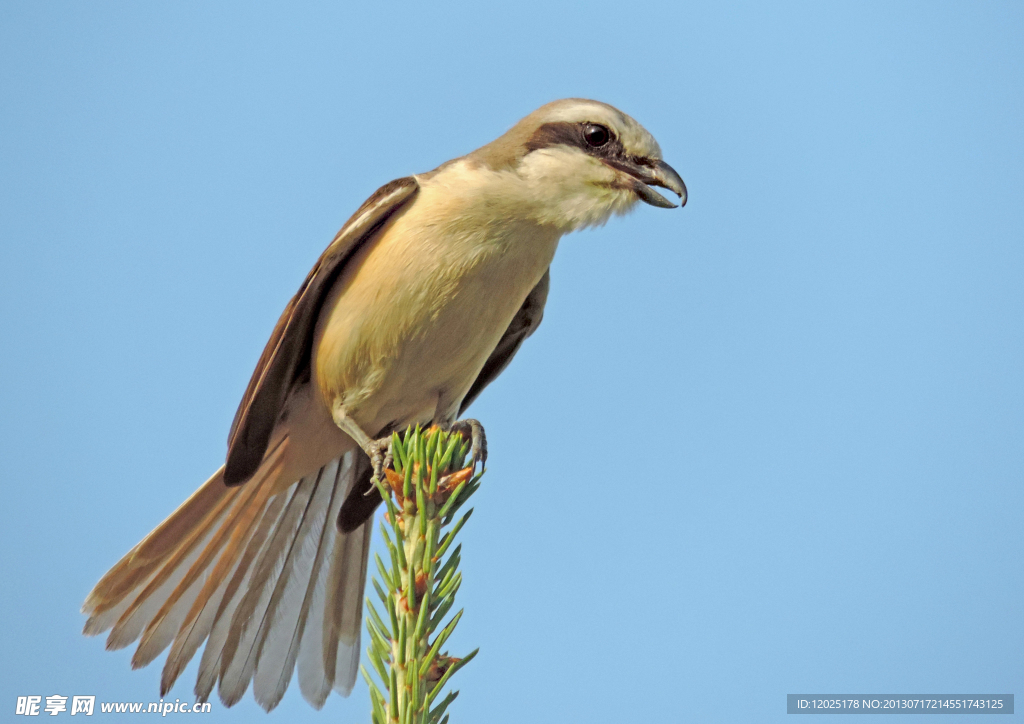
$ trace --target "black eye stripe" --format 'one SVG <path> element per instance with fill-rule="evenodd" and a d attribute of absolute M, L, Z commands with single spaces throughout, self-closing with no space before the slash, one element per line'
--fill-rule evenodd
<path fill-rule="evenodd" d="M 625 160 L 628 156 L 620 141 L 612 130 L 603 125 L 590 122 L 577 123 L 563 122 L 554 122 L 541 125 L 533 134 L 525 145 L 528 152 L 557 145 L 564 145 L 576 147 L 593 156 L 600 158 L 619 158 Z M 587 128 L 596 126 L 605 129 L 608 134 L 608 140 L 601 145 L 595 146 L 588 143 L 586 136 Z"/>

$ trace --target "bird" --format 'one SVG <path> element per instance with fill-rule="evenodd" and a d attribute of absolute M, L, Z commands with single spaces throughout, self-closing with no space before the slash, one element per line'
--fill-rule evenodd
<path fill-rule="evenodd" d="M 225 463 L 193 494 L 103 576 L 83 603 L 86 636 L 109 632 L 105 647 L 118 650 L 138 641 L 131 667 L 145 667 L 169 647 L 159 686 L 163 697 L 204 643 L 194 691 L 199 702 L 207 701 L 216 685 L 223 705 L 237 704 L 252 683 L 255 700 L 268 712 L 280 703 L 296 670 L 301 694 L 316 709 L 323 707 L 332 689 L 346 697 L 353 688 L 359 661 L 361 619 L 373 514 L 381 500 L 370 480 L 387 465 L 389 435 L 414 424 L 464 432 L 472 440 L 473 466 L 486 464 L 486 438 L 481 423 L 459 416 L 504 369 L 541 323 L 550 285 L 550 267 L 560 238 L 568 232 L 599 225 L 644 203 L 665 209 L 677 206 L 652 187 L 668 189 L 685 205 L 688 190 L 677 172 L 663 160 L 658 142 L 637 121 L 608 104 L 572 97 L 551 102 L 530 113 L 493 142 L 427 172 L 387 182 L 356 210 L 323 252 L 277 322 L 246 389 L 230 429 Z"/>

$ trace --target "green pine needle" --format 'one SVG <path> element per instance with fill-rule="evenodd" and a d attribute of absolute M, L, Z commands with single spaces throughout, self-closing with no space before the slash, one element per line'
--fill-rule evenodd
<path fill-rule="evenodd" d="M 370 688 L 373 724 L 446 724 L 449 718 L 448 708 L 459 692 L 450 692 L 434 708 L 430 707 L 453 675 L 476 655 L 476 651 L 461 659 L 451 657 L 442 651 L 463 614 L 461 610 L 444 623 L 461 583 L 461 542 L 446 559 L 445 554 L 472 513 L 470 509 L 452 526 L 456 511 L 479 489 L 481 471 L 458 484 L 453 492 L 442 480 L 461 469 L 471 446 L 461 435 L 447 433 L 436 427 L 424 430 L 417 427 L 392 436 L 391 447 L 396 477 L 372 481 L 386 503 L 389 525 L 381 524 L 382 539 L 388 551 L 387 558 L 375 555 L 374 587 L 388 614 L 383 618 L 367 598 L 368 657 L 379 682 L 364 666 L 360 669 Z M 395 497 L 392 484 L 401 489 L 400 497 Z M 422 593 L 416 589 L 417 579 L 423 582 Z"/>

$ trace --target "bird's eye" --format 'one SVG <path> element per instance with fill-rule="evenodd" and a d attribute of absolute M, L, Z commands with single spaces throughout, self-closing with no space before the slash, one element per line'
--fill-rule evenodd
<path fill-rule="evenodd" d="M 604 146 L 610 139 L 610 131 L 605 127 L 598 124 L 585 124 L 583 131 L 583 136 L 588 145 L 594 148 Z"/>

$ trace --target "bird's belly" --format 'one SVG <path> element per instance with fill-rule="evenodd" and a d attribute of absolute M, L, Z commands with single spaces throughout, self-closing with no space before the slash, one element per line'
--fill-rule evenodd
<path fill-rule="evenodd" d="M 330 293 L 320 317 L 314 347 L 315 381 L 329 410 L 338 404 L 367 434 L 374 435 L 392 423 L 396 426 L 450 419 L 522 303 L 550 265 L 559 236 L 556 231 L 530 224 L 507 223 L 496 229 L 482 225 L 436 218 L 440 210 L 434 205 L 432 215 L 416 210 L 431 207 L 421 197 L 409 212 L 399 217 L 353 259 Z"/>

